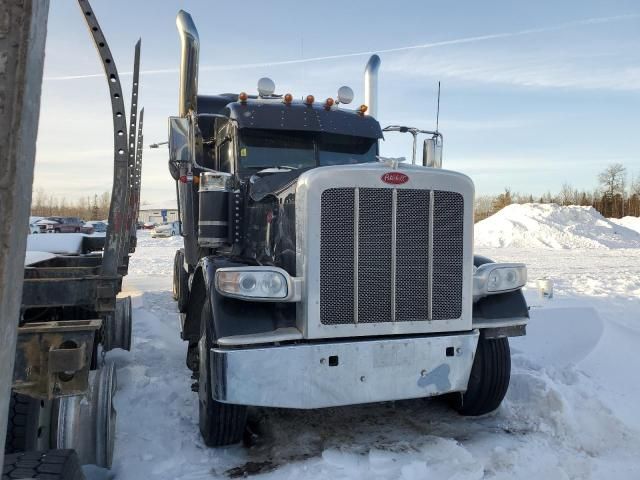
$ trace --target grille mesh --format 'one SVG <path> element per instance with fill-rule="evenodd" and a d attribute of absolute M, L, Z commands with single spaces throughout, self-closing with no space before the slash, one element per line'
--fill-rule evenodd
<path fill-rule="evenodd" d="M 391 245 L 392 207 L 392 189 L 359 189 L 359 239 L 358 272 L 358 323 L 375 323 L 388 322 L 391 318 L 391 294 L 389 281 L 391 273 Z"/>
<path fill-rule="evenodd" d="M 396 277 L 396 321 L 412 321 L 428 320 L 428 278 L 429 248 L 428 242 L 429 226 L 429 207 L 430 195 L 428 190 L 398 190 L 397 194 Z"/>
<path fill-rule="evenodd" d="M 320 293 L 321 299 L 320 306 L 321 320 L 323 324 L 340 324 L 353 323 L 354 315 L 354 293 L 353 289 L 354 277 L 354 189 L 326 189 L 322 195 L 321 222 L 321 272 Z"/>
<path fill-rule="evenodd" d="M 324 191 L 321 198 L 320 295 L 320 318 L 323 325 L 355 324 L 354 273 L 357 265 L 357 323 L 381 323 L 393 321 L 392 280 L 392 249 L 393 189 L 360 188 L 358 194 L 358 259 L 354 262 L 355 222 L 356 215 L 354 205 L 356 197 L 354 188 L 337 188 Z M 397 189 L 396 219 L 395 322 L 429 321 L 429 242 L 430 190 Z M 432 258 L 432 320 L 459 318 L 462 310 L 463 239 L 464 205 L 462 194 L 452 192 L 434 191 L 433 225 Z"/>
<path fill-rule="evenodd" d="M 433 289 L 432 293 L 433 305 L 433 320 L 457 318 L 461 315 L 461 307 L 462 278 L 463 270 L 462 266 L 463 246 L 463 197 L 459 194 L 454 192 L 434 191 L 433 237 Z"/>

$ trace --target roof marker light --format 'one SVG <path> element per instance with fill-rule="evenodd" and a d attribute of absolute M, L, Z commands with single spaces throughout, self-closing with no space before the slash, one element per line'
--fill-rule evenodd
<path fill-rule="evenodd" d="M 354 93 L 352 89 L 347 86 L 343 86 L 339 88 L 338 93 L 338 99 L 339 103 L 348 104 L 352 101 L 354 97 Z"/>
<path fill-rule="evenodd" d="M 307 95 L 306 100 L 305 98 L 305 103 L 308 105 L 312 105 L 314 103 L 315 99 L 313 95 Z"/>
<path fill-rule="evenodd" d="M 368 109 L 368 107 L 364 104 L 359 107 L 358 112 L 360 115 L 364 115 Z"/>
<path fill-rule="evenodd" d="M 292 103 L 293 99 L 293 98 L 292 94 L 288 93 L 286 93 L 283 99 L 284 103 L 288 105 Z"/>
<path fill-rule="evenodd" d="M 275 84 L 273 80 L 267 77 L 259 78 L 257 89 L 258 87 L 258 92 L 260 97 L 268 97 L 274 94 L 275 90 Z"/>
<path fill-rule="evenodd" d="M 329 97 L 328 99 L 327 97 L 325 104 L 325 109 L 329 111 L 334 104 L 335 103 L 333 98 Z"/>
<path fill-rule="evenodd" d="M 241 92 L 238 97 L 239 101 L 242 103 L 246 103 L 248 98 L 248 96 L 246 92 Z"/>

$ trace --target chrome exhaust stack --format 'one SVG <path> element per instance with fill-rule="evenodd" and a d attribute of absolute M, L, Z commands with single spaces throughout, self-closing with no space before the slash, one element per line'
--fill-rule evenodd
<path fill-rule="evenodd" d="M 179 89 L 179 115 L 183 117 L 187 115 L 190 111 L 196 111 L 197 103 L 198 81 L 199 53 L 199 35 L 191 16 L 182 9 L 177 13 L 176 22 L 181 42 L 180 84 Z"/>
<path fill-rule="evenodd" d="M 378 99 L 378 72 L 381 62 L 379 55 L 372 55 L 366 65 L 364 77 L 364 94 L 365 98 L 364 103 L 368 108 L 366 114 L 371 116 L 377 119 Z"/>

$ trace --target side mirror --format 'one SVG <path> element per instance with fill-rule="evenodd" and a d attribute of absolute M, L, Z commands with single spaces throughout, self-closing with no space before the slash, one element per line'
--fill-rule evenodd
<path fill-rule="evenodd" d="M 428 167 L 435 168 L 442 168 L 442 145 L 443 147 L 442 136 L 438 135 L 435 135 L 431 138 L 424 140 L 423 147 L 423 165 Z"/>
<path fill-rule="evenodd" d="M 189 118 L 181 117 L 169 117 L 169 133 L 168 137 L 169 157 L 169 162 L 191 162 L 193 158 L 193 153 L 191 149 L 192 142 L 190 142 L 190 123 Z"/>

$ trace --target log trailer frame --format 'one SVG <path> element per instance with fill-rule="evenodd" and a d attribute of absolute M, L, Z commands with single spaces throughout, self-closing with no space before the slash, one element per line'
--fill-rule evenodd
<path fill-rule="evenodd" d="M 116 414 L 113 403 L 116 386 L 115 365 L 104 361 L 105 353 L 116 348 L 131 349 L 132 317 L 130 297 L 117 297 L 128 269 L 129 255 L 135 252 L 137 218 L 140 200 L 144 108 L 138 113 L 139 72 L 141 40 L 135 46 L 130 118 L 126 118 L 120 77 L 105 37 L 88 0 L 77 0 L 100 57 L 109 87 L 114 127 L 114 174 L 108 225 L 105 237 L 94 237 L 77 234 L 59 234 L 77 236 L 82 246 L 75 255 L 47 255 L 45 259 L 25 265 L 17 339 L 5 450 L 3 479 L 40 475 L 42 466 L 48 478 L 83 479 L 79 464 L 91 464 L 110 469 L 113 459 Z"/>

